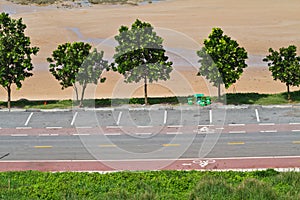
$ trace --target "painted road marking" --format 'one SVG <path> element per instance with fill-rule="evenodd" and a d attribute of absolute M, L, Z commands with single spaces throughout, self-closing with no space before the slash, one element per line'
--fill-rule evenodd
<path fill-rule="evenodd" d="M 292 132 L 300 132 L 300 130 L 292 130 Z"/>
<path fill-rule="evenodd" d="M 167 122 L 167 110 L 165 110 L 164 115 L 164 126 Z"/>
<path fill-rule="evenodd" d="M 85 134 L 81 133 L 83 134 L 71 134 L 74 136 L 87 136 L 91 134 Z"/>
<path fill-rule="evenodd" d="M 257 122 L 260 122 L 260 119 L 259 114 L 257 109 L 255 109 L 256 116 Z"/>
<path fill-rule="evenodd" d="M 291 143 L 296 144 L 300 144 L 300 141 L 294 141 Z"/>
<path fill-rule="evenodd" d="M 32 129 L 32 127 L 16 127 L 17 130 L 30 129 Z"/>
<path fill-rule="evenodd" d="M 246 133 L 246 131 L 229 131 L 229 133 L 233 134 Z"/>
<path fill-rule="evenodd" d="M 245 144 L 245 142 L 228 142 L 228 145 L 241 145 Z"/>
<path fill-rule="evenodd" d="M 153 128 L 153 126 L 137 126 L 137 128 Z"/>
<path fill-rule="evenodd" d="M 117 123 L 116 121 L 117 126 L 119 126 L 122 114 L 122 111 L 120 111 L 118 116 Z"/>
<path fill-rule="evenodd" d="M 245 126 L 245 124 L 227 124 L 230 126 Z"/>
<path fill-rule="evenodd" d="M 186 166 L 191 166 L 193 164 L 191 163 L 184 163 L 181 165 Z"/>
<path fill-rule="evenodd" d="M 39 136 L 58 136 L 58 134 L 39 134 Z"/>
<path fill-rule="evenodd" d="M 81 127 L 77 127 L 75 128 L 82 129 L 90 129 L 94 127 L 88 126 L 83 126 Z"/>
<path fill-rule="evenodd" d="M 135 133 L 135 135 L 152 135 L 152 133 Z"/>
<path fill-rule="evenodd" d="M 112 136 L 117 135 L 121 135 L 121 133 L 107 133 L 103 135 L 108 136 Z"/>
<path fill-rule="evenodd" d="M 261 123 L 258 125 L 265 126 L 272 126 L 276 124 L 274 123 Z"/>
<path fill-rule="evenodd" d="M 24 125 L 25 126 L 27 126 L 33 114 L 33 112 L 31 112 L 26 121 Z"/>
<path fill-rule="evenodd" d="M 21 137 L 28 136 L 28 134 L 11 134 L 11 136 L 16 137 Z"/>
<path fill-rule="evenodd" d="M 167 132 L 167 134 L 171 135 L 174 134 L 172 135 L 180 134 L 184 134 L 181 132 Z"/>
<path fill-rule="evenodd" d="M 180 144 L 162 144 L 163 147 L 175 147 L 180 146 Z"/>
<path fill-rule="evenodd" d="M 207 127 L 213 127 L 215 125 L 198 125 L 198 127 L 204 127 L 202 126 Z"/>
<path fill-rule="evenodd" d="M 279 131 L 276 130 L 268 130 L 264 131 L 259 131 L 262 133 L 275 133 Z"/>
<path fill-rule="evenodd" d="M 183 125 L 169 125 L 168 128 L 179 128 L 183 127 Z"/>
<path fill-rule="evenodd" d="M 62 129 L 62 127 L 46 127 L 46 129 Z"/>
<path fill-rule="evenodd" d="M 112 147 L 116 147 L 116 145 L 110 144 L 103 144 L 99 145 L 99 147 L 106 148 Z"/>
<path fill-rule="evenodd" d="M 300 125 L 300 123 L 289 123 L 289 125 Z"/>
<path fill-rule="evenodd" d="M 34 148 L 52 148 L 54 146 L 34 146 Z"/>
<path fill-rule="evenodd" d="M 106 126 L 107 129 L 121 129 L 123 127 L 121 126 Z"/>
<path fill-rule="evenodd" d="M 77 117 L 78 113 L 79 112 L 76 112 L 73 117 L 71 122 L 71 126 L 73 126 Z"/>
<path fill-rule="evenodd" d="M 212 110 L 209 110 L 209 114 L 210 124 L 212 124 Z"/>

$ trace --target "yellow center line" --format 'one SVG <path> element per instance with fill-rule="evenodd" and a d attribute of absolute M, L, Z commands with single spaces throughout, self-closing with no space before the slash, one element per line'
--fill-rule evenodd
<path fill-rule="evenodd" d="M 180 144 L 162 144 L 162 146 L 167 147 L 173 147 L 180 146 Z"/>
<path fill-rule="evenodd" d="M 54 146 L 34 146 L 34 148 L 52 148 Z"/>
<path fill-rule="evenodd" d="M 228 145 L 241 145 L 245 144 L 245 142 L 228 142 Z"/>
<path fill-rule="evenodd" d="M 99 147 L 105 147 L 103 148 L 108 147 L 116 147 L 116 145 L 110 144 L 101 144 L 103 145 L 99 145 Z"/>
<path fill-rule="evenodd" d="M 291 143 L 296 144 L 300 144 L 300 141 L 294 141 Z"/>

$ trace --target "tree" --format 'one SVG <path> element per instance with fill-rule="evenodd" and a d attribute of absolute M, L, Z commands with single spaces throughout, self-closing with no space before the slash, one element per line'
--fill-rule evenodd
<path fill-rule="evenodd" d="M 197 51 L 197 55 L 201 58 L 198 62 L 202 65 L 201 66 L 197 75 L 201 75 L 206 77 L 214 86 L 218 87 L 218 97 L 220 101 L 221 91 L 220 85 L 224 84 L 226 89 L 230 87 L 234 83 L 238 80 L 243 72 L 243 69 L 247 67 L 245 60 L 248 58 L 246 50 L 242 47 L 239 47 L 239 44 L 228 36 L 223 34 L 222 29 L 218 28 L 213 28 L 211 34 L 207 37 L 209 38 L 204 40 L 204 46 L 201 50 Z"/>
<path fill-rule="evenodd" d="M 108 71 L 109 69 L 108 61 L 107 61 L 103 59 L 104 53 L 103 51 L 99 52 L 98 53 L 96 49 L 94 49 L 90 54 L 84 61 L 82 65 L 79 70 L 78 75 L 76 80 L 77 80 L 82 87 L 82 90 L 80 102 L 79 106 L 82 107 L 83 105 L 83 99 L 85 91 L 86 88 L 89 83 L 97 84 L 99 79 L 101 83 L 105 82 L 106 78 L 105 77 L 101 77 L 103 71 L 106 70 Z"/>
<path fill-rule="evenodd" d="M 115 36 L 115 39 L 119 44 L 115 49 L 116 52 L 114 56 L 115 61 L 114 65 L 116 65 L 117 71 L 125 77 L 125 82 L 129 83 L 134 82 L 144 81 L 144 90 L 145 104 L 148 104 L 147 84 L 155 81 L 162 80 L 167 80 L 170 78 L 170 74 L 172 70 L 172 62 L 167 61 L 168 57 L 165 55 L 165 51 L 162 44 L 163 43 L 163 39 L 157 35 L 150 23 L 143 22 L 137 19 L 132 25 L 130 30 L 127 26 L 122 26 L 119 30 L 119 35 Z"/>
<path fill-rule="evenodd" d="M 27 26 L 22 22 L 22 18 L 16 20 L 9 17 L 8 13 L 1 13 L 0 16 L 0 78 L 1 76 L 0 83 L 5 89 L 7 91 L 8 99 L 7 107 L 10 111 L 11 105 L 11 86 L 15 83 L 18 89 L 22 87 L 22 81 L 26 80 L 24 79 L 33 75 L 30 71 L 32 71 L 33 67 L 31 55 L 36 55 L 39 50 L 39 47 L 30 47 L 30 37 L 25 36 L 24 32 Z"/>
<path fill-rule="evenodd" d="M 297 48 L 293 45 L 288 46 L 290 47 L 285 48 L 283 47 L 279 49 L 279 52 L 275 51 L 271 48 L 270 47 L 269 52 L 270 54 L 263 59 L 264 62 L 268 62 L 269 69 L 272 73 L 274 80 L 278 80 L 278 79 L 282 82 L 286 84 L 288 96 L 288 100 L 291 100 L 290 95 L 290 86 L 299 86 L 300 84 L 300 67 L 299 60 L 300 62 L 300 57 L 296 55 Z"/>
<path fill-rule="evenodd" d="M 84 94 L 87 84 L 92 83 L 96 84 L 100 78 L 102 83 L 106 79 L 100 77 L 104 69 L 108 69 L 108 61 L 103 60 L 103 51 L 99 52 L 95 49 L 90 53 L 91 45 L 87 43 L 81 42 L 75 42 L 73 43 L 67 43 L 59 45 L 57 49 L 53 51 L 52 56 L 46 59 L 50 63 L 49 70 L 55 78 L 59 81 L 63 89 L 70 87 L 73 87 L 76 95 L 76 101 L 79 101 L 78 89 L 76 83 L 79 82 L 79 85 L 82 86 L 82 91 L 79 106 L 83 106 L 83 102 Z"/>

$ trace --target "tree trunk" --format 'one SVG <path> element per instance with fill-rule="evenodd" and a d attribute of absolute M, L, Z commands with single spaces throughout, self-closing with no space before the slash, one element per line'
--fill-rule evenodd
<path fill-rule="evenodd" d="M 74 83 L 73 88 L 75 92 L 76 98 L 76 105 L 79 100 L 78 91 L 78 90 L 75 84 Z"/>
<path fill-rule="evenodd" d="M 145 101 L 145 105 L 148 105 L 148 100 L 147 87 L 147 76 L 145 76 L 144 81 L 144 89 Z"/>
<path fill-rule="evenodd" d="M 288 97 L 287 95 L 288 101 L 291 101 L 290 92 L 290 85 L 288 84 L 286 84 L 287 88 L 287 93 Z"/>
<path fill-rule="evenodd" d="M 218 83 L 218 102 L 222 101 L 221 100 L 221 85 L 222 84 Z"/>
<path fill-rule="evenodd" d="M 11 87 L 9 86 L 7 86 L 7 91 L 8 97 L 7 106 L 10 113 L 11 107 Z"/>
<path fill-rule="evenodd" d="M 85 91 L 87 84 L 85 83 L 82 87 L 82 92 L 80 101 L 79 106 L 79 107 L 83 107 L 83 102 Z"/>

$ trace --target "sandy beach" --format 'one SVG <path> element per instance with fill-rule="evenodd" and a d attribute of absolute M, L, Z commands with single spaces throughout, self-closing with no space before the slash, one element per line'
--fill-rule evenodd
<path fill-rule="evenodd" d="M 195 93 L 215 94 L 215 88 L 211 87 L 203 78 L 196 76 L 198 67 L 195 51 L 199 49 L 213 27 L 219 27 L 248 51 L 249 58 L 248 65 L 241 78 L 236 84 L 223 92 L 243 92 L 276 93 L 285 91 L 286 87 L 282 83 L 273 81 L 272 77 L 265 63 L 260 60 L 268 54 L 269 47 L 276 49 L 293 44 L 300 48 L 300 2 L 296 0 L 279 1 L 269 0 L 171 0 L 150 4 L 144 4 L 139 6 L 123 5 L 95 5 L 88 7 L 68 9 L 58 8 L 54 6 L 43 7 L 33 6 L 20 6 L 1 0 L 0 5 L 1 12 L 9 12 L 13 18 L 22 18 L 27 27 L 26 34 L 31 37 L 32 44 L 41 48 L 37 56 L 33 57 L 33 62 L 35 67 L 34 76 L 25 80 L 20 91 L 13 88 L 12 99 L 16 100 L 23 98 L 32 100 L 43 99 L 72 99 L 72 88 L 62 90 L 59 84 L 48 71 L 48 66 L 46 59 L 59 44 L 67 42 L 80 41 L 90 42 L 95 47 L 105 52 L 105 58 L 111 61 L 115 43 L 113 37 L 118 34 L 118 30 L 121 25 L 130 26 L 137 18 L 151 23 L 159 35 L 164 38 L 164 45 L 171 59 L 174 63 L 174 68 L 170 80 L 149 85 L 149 96 L 181 96 Z M 90 89 L 86 97 L 98 98 L 143 96 L 142 84 L 123 84 L 122 76 L 114 72 L 108 72 L 104 74 L 107 78 L 106 82 Z M 6 91 L 0 88 L 0 100 L 6 100 Z M 297 91 L 300 88 L 292 88 Z"/>

